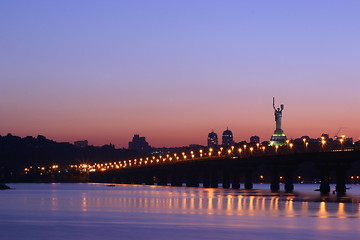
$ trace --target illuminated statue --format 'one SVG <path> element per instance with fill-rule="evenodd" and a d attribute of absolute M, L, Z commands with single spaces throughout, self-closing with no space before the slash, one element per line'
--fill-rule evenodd
<path fill-rule="evenodd" d="M 283 130 L 282 129 L 282 112 L 284 108 L 284 105 L 282 104 L 281 103 L 280 108 L 276 108 L 275 105 L 275 98 L 273 98 L 273 106 L 276 124 L 276 129 L 270 140 L 270 146 L 282 145 L 286 145 L 286 139 L 287 141 L 286 135 L 285 135 Z"/>
<path fill-rule="evenodd" d="M 282 104 L 281 103 L 280 108 L 275 108 L 275 98 L 273 98 L 273 107 L 275 112 L 274 112 L 276 124 L 276 130 L 281 129 L 282 114 L 283 108 L 284 110 L 284 105 Z"/>

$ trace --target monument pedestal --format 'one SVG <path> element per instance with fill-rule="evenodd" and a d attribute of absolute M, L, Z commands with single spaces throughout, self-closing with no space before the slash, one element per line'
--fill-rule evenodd
<path fill-rule="evenodd" d="M 280 146 L 286 145 L 286 139 L 287 141 L 286 135 L 285 135 L 283 130 L 281 129 L 276 129 L 270 140 L 270 144 L 268 145 L 273 146 L 279 145 Z"/>

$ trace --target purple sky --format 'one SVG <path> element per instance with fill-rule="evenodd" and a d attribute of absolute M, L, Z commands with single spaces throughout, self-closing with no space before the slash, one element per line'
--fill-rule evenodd
<path fill-rule="evenodd" d="M 127 143 L 135 133 L 145 136 L 152 146 L 179 146 L 191 144 L 206 144 L 206 136 L 212 129 L 220 135 L 228 126 L 233 132 L 236 141 L 247 140 L 253 135 L 259 135 L 262 141 L 269 139 L 275 128 L 271 97 L 276 96 L 277 105 L 285 104 L 283 115 L 283 128 L 288 137 L 294 138 L 306 135 L 317 137 L 322 133 L 328 133 L 332 136 L 343 126 L 341 133 L 358 140 L 360 135 L 360 1 L 166 1 L 135 1 L 79 1 L 2 0 L 0 6 L 0 136 L 9 133 L 21 136 L 42 134 L 57 141 L 70 141 L 88 139 L 90 144 L 101 145 L 111 142 L 118 147 L 127 147 Z"/>

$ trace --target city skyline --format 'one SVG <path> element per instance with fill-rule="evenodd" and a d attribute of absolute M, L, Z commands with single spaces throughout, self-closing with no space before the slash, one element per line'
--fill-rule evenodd
<path fill-rule="evenodd" d="M 13 134 L 21 137 L 43 135 L 56 141 L 72 142 L 86 138 L 91 145 L 115 144 L 118 148 L 127 146 L 134 134 L 145 136 L 150 145 L 156 147 L 172 147 L 193 144 L 206 145 L 208 133 L 213 129 L 220 136 L 227 126 L 233 133 L 235 142 L 247 140 L 256 134 L 263 141 L 268 141 L 273 133 L 275 124 L 271 97 L 276 97 L 278 104 L 286 104 L 283 116 L 283 129 L 289 139 L 306 135 L 315 138 L 326 132 L 332 137 L 342 128 L 341 132 L 356 141 L 360 139 L 359 86 L 360 38 L 360 17 L 357 13 L 360 3 L 353 0 L 345 3 L 304 1 L 300 3 L 283 1 L 268 2 L 262 1 L 256 3 L 232 1 L 223 2 L 211 1 L 183 2 L 151 1 L 110 1 L 105 3 L 94 1 L 29 2 L 25 1 L 7 1 L 0 4 L 0 24 L 2 53 L 0 57 L 0 135 Z"/>

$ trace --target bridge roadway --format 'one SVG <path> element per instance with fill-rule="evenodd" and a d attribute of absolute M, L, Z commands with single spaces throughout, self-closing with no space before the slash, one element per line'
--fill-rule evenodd
<path fill-rule="evenodd" d="M 280 190 L 280 177 L 284 182 L 284 188 L 285 192 L 293 192 L 294 186 L 295 173 L 301 168 L 306 172 L 311 171 L 316 175 L 311 177 L 320 180 L 320 184 L 319 191 L 324 194 L 330 193 L 330 173 L 334 173 L 337 193 L 342 194 L 346 192 L 346 171 L 350 169 L 353 163 L 360 160 L 360 150 L 356 149 L 352 149 L 352 151 L 340 151 L 297 153 L 278 154 L 261 156 L 253 156 L 241 157 L 237 156 L 219 157 L 206 157 L 190 160 L 177 161 L 141 166 L 137 166 L 101 172 L 91 172 L 88 179 L 92 182 L 133 184 L 161 185 L 182 186 L 184 182 L 187 187 L 199 187 L 201 182 L 205 188 L 217 188 L 221 182 L 224 189 L 227 188 L 239 189 L 241 181 L 246 189 L 252 189 L 254 174 L 260 169 L 266 172 L 269 177 L 271 191 L 276 192 Z"/>

